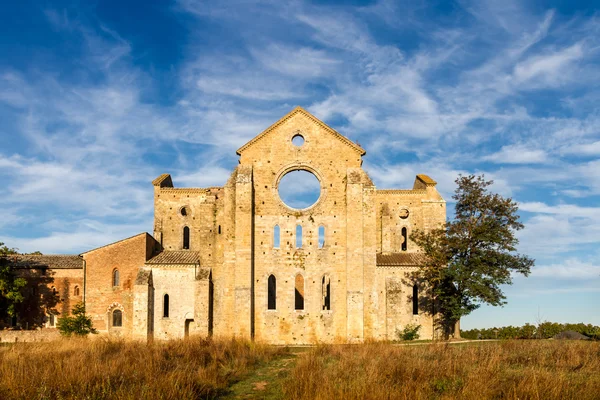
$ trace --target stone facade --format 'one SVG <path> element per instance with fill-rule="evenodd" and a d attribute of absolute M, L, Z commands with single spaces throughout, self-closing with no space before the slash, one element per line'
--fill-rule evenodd
<path fill-rule="evenodd" d="M 323 342 L 360 342 L 366 339 L 396 339 L 397 331 L 409 324 L 420 324 L 422 337 L 431 338 L 434 334 L 430 307 L 415 300 L 421 297 L 410 281 L 410 273 L 417 268 L 419 250 L 411 240 L 411 233 L 416 229 L 427 230 L 445 223 L 446 204 L 435 188 L 436 183 L 426 175 L 417 175 L 412 190 L 378 190 L 361 166 L 364 150 L 298 106 L 284 117 L 238 150 L 239 164 L 223 187 L 201 188 L 176 188 L 167 173 L 154 180 L 154 235 L 143 234 L 82 254 L 86 267 L 86 304 L 95 326 L 101 332 L 139 339 L 171 339 L 191 335 L 236 336 L 277 344 L 297 344 Z M 312 206 L 302 209 L 289 208 L 281 199 L 278 190 L 281 179 L 294 170 L 309 171 L 319 180 L 320 196 Z M 114 272 L 119 270 L 119 283 L 114 285 Z M 291 140 L 299 137 L 304 140 L 300 146 Z M 301 244 L 295 239 L 301 229 Z"/>

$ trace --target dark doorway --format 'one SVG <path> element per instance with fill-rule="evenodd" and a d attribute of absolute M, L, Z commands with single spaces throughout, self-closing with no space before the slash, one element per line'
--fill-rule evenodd
<path fill-rule="evenodd" d="M 195 320 L 191 319 L 186 319 L 185 322 L 185 338 L 188 338 L 189 336 L 189 332 L 190 324 Z"/>

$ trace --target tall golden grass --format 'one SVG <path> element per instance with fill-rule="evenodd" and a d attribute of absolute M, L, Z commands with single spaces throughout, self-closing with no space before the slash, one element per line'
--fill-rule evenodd
<path fill-rule="evenodd" d="M 442 344 L 417 346 L 392 346 L 388 344 L 370 344 L 355 346 L 323 346 L 313 349 L 299 359 L 284 387 L 285 398 L 314 400 L 327 399 L 543 399 L 600 399 L 600 343 L 553 341 L 508 341 L 461 345 Z"/>
<path fill-rule="evenodd" d="M 330 345 L 318 346 L 298 355 L 296 362 L 288 365 L 289 371 L 276 370 L 277 375 L 288 373 L 282 389 L 285 397 L 292 399 L 536 399 L 600 399 L 600 342 L 536 341 L 507 341 L 447 345 L 396 346 L 388 343 L 370 343 L 362 345 Z M 288 353 L 286 349 L 237 340 L 211 341 L 196 339 L 185 341 L 142 343 L 104 340 L 71 340 L 54 342 L 13 344 L 0 347 L 0 399 L 198 399 L 215 398 L 227 393 L 232 383 L 254 373 L 257 367 Z M 270 377 L 261 375 L 260 380 L 270 381 Z"/>
<path fill-rule="evenodd" d="M 285 350 L 237 340 L 221 341 L 192 340 L 161 343 L 142 343 L 104 340 L 71 339 L 54 342 L 17 344 L 0 347 L 0 399 L 178 399 L 213 398 L 219 395 L 234 381 L 241 378 L 257 364 L 269 361 Z"/>

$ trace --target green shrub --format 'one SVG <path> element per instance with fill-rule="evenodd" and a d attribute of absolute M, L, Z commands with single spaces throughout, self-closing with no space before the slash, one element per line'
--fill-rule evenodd
<path fill-rule="evenodd" d="M 400 340 L 407 341 L 418 339 L 420 337 L 419 333 L 418 333 L 421 328 L 421 325 L 415 324 L 407 324 L 402 331 L 397 331 L 397 335 Z"/>
<path fill-rule="evenodd" d="M 91 333 L 94 334 L 98 333 L 97 330 L 92 327 L 92 319 L 86 315 L 84 303 L 80 302 L 73 307 L 72 316 L 63 317 L 58 319 L 57 328 L 61 335 L 69 337 L 73 335 L 78 336 L 86 336 Z"/>

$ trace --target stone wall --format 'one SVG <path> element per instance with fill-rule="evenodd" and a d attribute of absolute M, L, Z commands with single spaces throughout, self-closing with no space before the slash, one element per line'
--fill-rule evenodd
<path fill-rule="evenodd" d="M 60 339 L 60 333 L 55 329 L 40 329 L 38 330 L 0 330 L 0 343 L 31 342 L 35 342 L 50 341 Z"/>
<path fill-rule="evenodd" d="M 194 320 L 195 302 L 195 284 L 196 268 L 193 266 L 174 266 L 166 266 L 156 267 L 152 269 L 154 293 L 154 338 L 161 340 L 180 338 L 185 337 L 186 325 L 186 320 Z M 168 316 L 164 316 L 164 299 L 165 295 L 169 295 Z M 195 325 L 192 325 L 192 335 L 195 330 Z"/>

